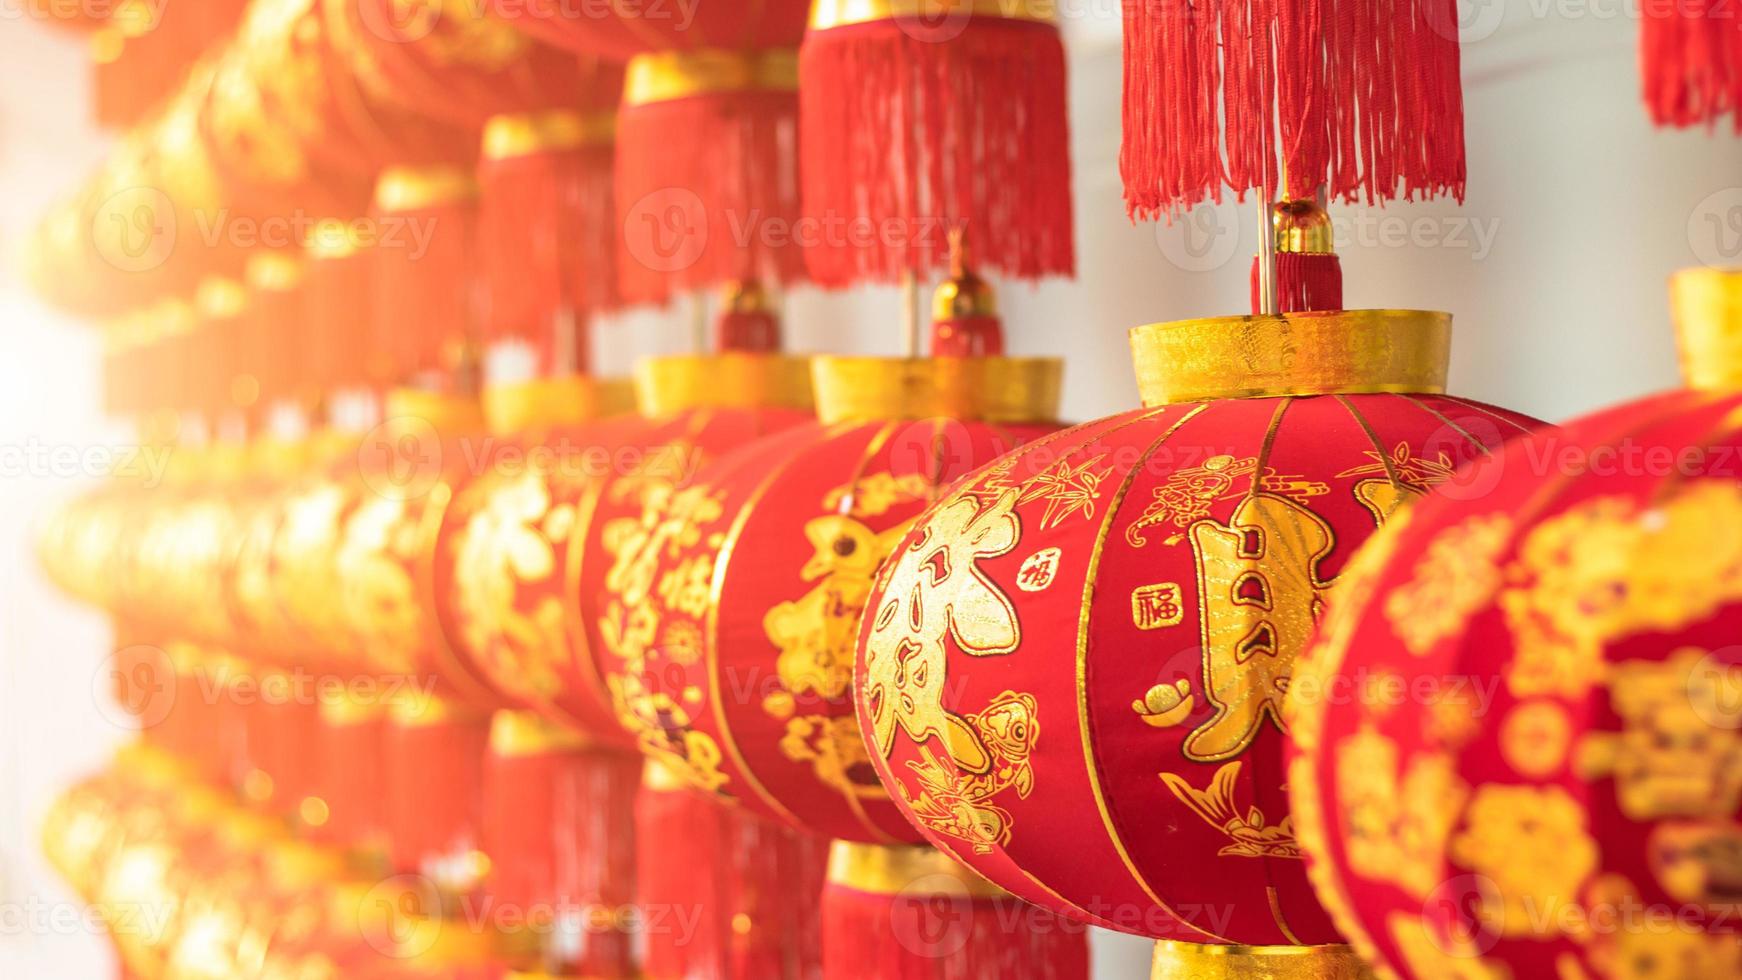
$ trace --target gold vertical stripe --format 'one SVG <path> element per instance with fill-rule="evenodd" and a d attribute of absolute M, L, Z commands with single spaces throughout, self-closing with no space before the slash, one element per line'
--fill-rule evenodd
<path fill-rule="evenodd" d="M 1180 916 L 1156 892 L 1134 863 L 1109 811 L 1101 784 L 1090 724 L 1087 696 L 1087 661 L 1089 628 L 1097 574 L 1107 539 L 1125 498 L 1145 465 L 1169 438 L 1188 422 L 1206 410 L 1208 404 L 1199 404 L 1193 407 L 1150 444 L 1124 479 L 1109 505 L 1097 535 L 1085 578 L 1077 632 L 1076 675 L 1079 726 L 1086 770 L 1104 830 L 1130 875 L 1149 899 L 1183 925 L 1214 941 L 1222 939 Z M 1128 426 L 1152 419 L 1172 406 L 1163 406 L 1111 430 L 1096 434 L 1097 440 Z"/>
<path fill-rule="evenodd" d="M 1368 421 L 1358 410 L 1356 406 L 1345 396 L 1337 394 L 1336 399 L 1343 406 L 1365 434 L 1378 457 L 1392 487 L 1401 489 L 1402 485 L 1388 449 L 1381 441 Z"/>
<path fill-rule="evenodd" d="M 1489 455 L 1491 451 L 1490 447 L 1465 429 L 1431 406 L 1411 395 L 1402 395 L 1406 400 L 1454 431 L 1484 455 Z"/>

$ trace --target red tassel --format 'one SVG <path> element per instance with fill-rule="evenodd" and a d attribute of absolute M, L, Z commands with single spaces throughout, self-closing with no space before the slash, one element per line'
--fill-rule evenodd
<path fill-rule="evenodd" d="M 646 944 L 644 974 L 651 977 L 684 977 L 696 980 L 815 980 L 820 974 L 821 923 L 817 906 L 826 864 L 826 845 L 672 783 L 653 763 L 636 803 L 637 878 Z"/>
<path fill-rule="evenodd" d="M 379 856 L 386 844 L 385 814 L 383 809 L 386 773 L 386 715 L 379 705 L 339 700 L 322 702 L 315 751 L 319 766 L 316 792 L 329 809 L 326 825 L 312 829 L 313 839 L 357 855 Z"/>
<path fill-rule="evenodd" d="M 1343 309 L 1343 282 L 1339 257 L 1333 253 L 1283 253 L 1276 254 L 1278 312 L 1287 313 Z M 1255 257 L 1251 274 L 1251 301 L 1254 315 L 1262 311 L 1262 301 L 1260 293 L 1259 259 Z"/>
<path fill-rule="evenodd" d="M 245 271 L 250 294 L 243 355 L 244 368 L 258 383 L 261 403 L 298 397 L 306 392 L 304 329 L 307 323 L 303 282 L 306 267 L 295 255 L 270 252 L 251 257 Z"/>
<path fill-rule="evenodd" d="M 642 767 L 639 756 L 590 748 L 552 733 L 549 723 L 513 712 L 497 713 L 485 775 L 485 850 L 491 857 L 490 898 L 519 911 L 528 924 L 528 942 L 514 942 L 520 961 L 513 965 L 605 980 L 625 980 L 637 975 L 625 911 L 634 905 L 634 804 Z"/>
<path fill-rule="evenodd" d="M 489 738 L 489 718 L 467 714 L 449 715 L 453 708 L 439 701 L 417 698 L 396 705 L 386 727 L 385 785 L 387 821 L 394 870 L 424 875 L 448 894 L 467 894 L 478 886 L 486 869 L 479 858 L 482 853 L 482 771 Z"/>
<path fill-rule="evenodd" d="M 1086 927 L 1001 893 L 931 848 L 887 847 L 837 842 L 831 858 L 828 884 L 823 894 L 824 980 L 855 980 L 865 976 L 888 980 L 1087 980 L 1089 973 Z"/>
<path fill-rule="evenodd" d="M 1125 0 L 1124 138 L 1120 158 L 1128 211 L 1135 217 L 1174 216 L 1206 200 L 1220 200 L 1223 183 L 1242 195 L 1251 189 L 1281 190 L 1287 197 L 1309 197 L 1322 185 L 1332 199 L 1379 201 L 1450 193 L 1462 200 L 1465 181 L 1463 117 L 1455 0 L 1402 0 L 1382 5 L 1353 0 Z"/>
<path fill-rule="evenodd" d="M 475 334 L 478 275 L 477 244 L 477 187 L 473 178 L 443 166 L 424 169 L 395 168 L 384 173 L 378 186 L 373 218 L 375 239 L 370 252 L 374 266 L 374 326 L 380 347 L 388 353 L 387 376 L 395 381 L 456 362 L 458 352 Z"/>
<path fill-rule="evenodd" d="M 487 130 L 485 155 L 479 166 L 479 253 L 484 264 L 485 334 L 492 341 L 516 339 L 535 345 L 550 368 L 556 328 L 583 318 L 584 313 L 609 310 L 618 305 L 614 260 L 617 247 L 613 181 L 614 147 L 608 142 L 580 142 L 515 153 L 492 153 Z M 491 124 L 496 133 L 512 123 L 529 122 L 528 117 L 500 117 Z M 585 345 L 576 345 L 584 360 L 572 369 L 585 374 Z M 584 131 L 587 124 L 572 116 Z"/>
<path fill-rule="evenodd" d="M 1742 133 L 1742 114 L 1736 111 L 1742 104 L 1742 21 L 1719 0 L 1655 0 L 1642 5 L 1641 56 L 1643 96 L 1655 125 L 1685 127 L 1700 125 L 1713 126 L 1724 114 L 1735 114 L 1731 126 Z"/>
<path fill-rule="evenodd" d="M 1075 262 L 1064 55 L 1057 28 L 1047 23 L 975 15 L 947 40 L 913 35 L 910 23 L 884 20 L 811 30 L 800 54 L 804 202 L 807 219 L 818 227 L 806 254 L 812 278 L 821 285 L 839 287 L 861 282 L 893 282 L 909 271 L 921 275 L 949 267 L 948 231 L 964 225 L 973 229 L 979 266 L 1024 279 L 1074 274 Z"/>
<path fill-rule="evenodd" d="M 621 230 L 618 270 L 623 300 L 630 303 L 663 303 L 672 295 L 754 278 L 783 285 L 804 277 L 797 170 L 797 95 L 790 91 L 752 90 L 701 94 L 638 104 L 628 96 L 619 116 L 616 169 L 616 200 Z"/>
<path fill-rule="evenodd" d="M 370 257 L 349 226 L 342 222 L 330 221 L 319 223 L 308 245 L 306 352 L 309 379 L 316 393 L 323 394 L 337 388 L 371 384 L 384 385 L 389 379 L 381 375 L 382 366 L 389 361 L 390 352 L 375 342 L 373 308 L 375 300 Z"/>

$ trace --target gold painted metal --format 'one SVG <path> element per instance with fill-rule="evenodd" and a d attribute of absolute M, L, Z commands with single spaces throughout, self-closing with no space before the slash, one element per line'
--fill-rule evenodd
<path fill-rule="evenodd" d="M 962 16 L 1000 18 L 1051 24 L 1058 22 L 1058 0 L 817 0 L 812 9 L 809 27 L 818 30 L 903 18 L 924 18 L 929 21 Z"/>
<path fill-rule="evenodd" d="M 556 109 L 537 112 L 500 114 L 488 118 L 483 131 L 481 156 L 490 160 L 510 159 L 541 152 L 611 144 L 615 139 L 616 117 L 614 112 L 588 114 L 566 109 Z"/>
<path fill-rule="evenodd" d="M 324 218 L 316 222 L 305 239 L 304 248 L 311 260 L 331 260 L 349 257 L 367 246 L 367 230 L 361 222 L 349 222 L 335 218 Z"/>
<path fill-rule="evenodd" d="M 718 408 L 787 408 L 807 411 L 814 405 L 811 357 L 733 352 L 709 355 L 675 355 L 645 358 L 635 366 L 635 386 L 638 406 L 643 415 L 658 417 L 693 409 Z"/>
<path fill-rule="evenodd" d="M 691 784 L 684 776 L 665 763 L 653 758 L 647 758 L 644 763 L 642 775 L 642 787 L 649 791 L 663 793 L 673 793 L 687 791 Z"/>
<path fill-rule="evenodd" d="M 492 715 L 489 745 L 491 754 L 498 757 L 520 757 L 558 753 L 583 749 L 588 745 L 588 740 L 578 732 L 550 721 L 536 712 L 517 710 L 498 710 Z"/>
<path fill-rule="evenodd" d="M 245 267 L 244 279 L 248 287 L 257 291 L 287 291 L 300 284 L 305 273 L 305 263 L 294 255 L 276 251 L 260 251 L 250 256 Z"/>
<path fill-rule="evenodd" d="M 482 431 L 485 425 L 482 405 L 478 399 L 470 396 L 408 388 L 398 388 L 389 392 L 385 399 L 384 426 L 390 426 L 398 419 L 418 419 L 428 422 L 439 434 L 461 434 Z"/>
<path fill-rule="evenodd" d="M 1061 359 L 992 357 L 946 358 L 889 358 L 854 356 L 818 356 L 814 368 L 819 419 L 827 423 L 943 418 L 1001 423 L 1045 422 L 1057 419 L 1064 365 Z"/>
<path fill-rule="evenodd" d="M 376 181 L 374 204 L 381 211 L 398 213 L 451 205 L 473 199 L 478 195 L 478 185 L 472 173 L 465 169 L 444 165 L 421 166 L 395 166 L 384 170 Z"/>
<path fill-rule="evenodd" d="M 201 315 L 210 319 L 223 319 L 237 316 L 244 312 L 248 304 L 248 291 L 241 281 L 229 277 L 213 275 L 201 280 L 195 292 L 195 306 Z"/>
<path fill-rule="evenodd" d="M 1257 316 L 1236 316 L 1158 323 L 1132 329 L 1130 339 L 1142 402 L 1149 407 L 1209 399 L 1390 392 L 1427 394 L 1444 392 L 1449 363 L 1451 315 L 1438 312 L 1403 310 L 1349 310 Z"/>
<path fill-rule="evenodd" d="M 913 896 L 938 895 L 977 898 L 1003 898 L 1009 894 L 941 851 L 929 845 L 879 845 L 837 840 L 831 843 L 827 876 L 830 884 L 872 894 Z"/>
<path fill-rule="evenodd" d="M 1335 254 L 1335 235 L 1330 216 L 1316 201 L 1309 199 L 1276 202 L 1272 208 L 1273 233 L 1276 253 Z"/>
<path fill-rule="evenodd" d="M 1691 268 L 1674 273 L 1670 281 L 1671 304 L 1682 376 L 1688 388 L 1705 391 L 1730 391 L 1742 389 L 1742 269 Z"/>
<path fill-rule="evenodd" d="M 482 392 L 482 410 L 489 431 L 496 434 L 509 434 L 582 423 L 633 410 L 635 402 L 633 384 L 627 379 L 603 379 L 584 376 L 564 376 L 485 386 Z"/>
<path fill-rule="evenodd" d="M 1158 940 L 1153 953 L 1151 980 L 1374 980 L 1375 975 L 1347 945 L 1275 946 L 1210 945 Z"/>
<path fill-rule="evenodd" d="M 636 56 L 627 64 L 623 100 L 624 106 L 638 106 L 710 94 L 764 91 L 797 91 L 797 49 L 785 48 L 746 51 L 711 48 L 692 50 L 648 52 Z"/>

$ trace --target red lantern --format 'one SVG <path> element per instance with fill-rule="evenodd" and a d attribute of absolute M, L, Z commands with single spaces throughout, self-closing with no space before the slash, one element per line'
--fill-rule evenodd
<path fill-rule="evenodd" d="M 822 358 L 818 367 L 822 395 L 821 422 L 773 435 L 721 459 L 686 487 L 672 480 L 644 495 L 642 511 L 602 528 L 612 558 L 596 608 L 602 644 L 592 651 L 619 718 L 646 752 L 700 789 L 825 837 L 874 843 L 913 842 L 916 837 L 886 796 L 862 748 L 850 708 L 851 658 L 859 615 L 884 556 L 910 522 L 954 480 L 1053 427 L 1060 370 L 1053 360 Z"/>
<path fill-rule="evenodd" d="M 1742 975 L 1742 950 L 1724 919 L 1736 900 L 1735 852 L 1742 839 L 1742 717 L 1734 695 L 1742 688 L 1742 659 L 1733 643 L 1742 606 L 1742 496 L 1734 463 L 1742 360 L 1742 276 L 1702 268 L 1674 280 L 1684 371 L 1693 390 L 1653 397 L 1572 421 L 1550 438 L 1522 441 L 1472 469 L 1448 492 L 1433 495 L 1372 542 L 1350 574 L 1289 700 L 1295 748 L 1288 782 L 1318 894 L 1355 947 L 1387 977 L 1729 977 Z"/>
<path fill-rule="evenodd" d="M 1310 891 L 1283 793 L 1281 703 L 1297 656 L 1349 554 L 1398 507 L 1532 424 L 1528 418 L 1442 395 L 1450 330 L 1446 315 L 1392 310 L 1160 323 L 1134 332 L 1132 342 L 1147 408 L 1075 428 L 1014 453 L 953 489 L 895 548 L 866 607 L 855 683 L 860 720 L 873 762 L 908 816 L 933 843 L 1005 888 L 1045 908 L 1174 943 L 1157 952 L 1157 977 L 1236 975 L 1225 944 L 1319 947 L 1257 953 L 1262 969 L 1351 970 L 1351 958 Z"/>

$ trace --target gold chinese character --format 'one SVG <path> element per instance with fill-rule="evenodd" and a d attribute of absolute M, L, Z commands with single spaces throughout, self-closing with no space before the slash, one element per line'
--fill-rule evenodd
<path fill-rule="evenodd" d="M 1133 624 L 1140 630 L 1151 630 L 1178 625 L 1183 619 L 1184 612 L 1182 594 L 1178 583 L 1166 582 L 1137 588 L 1132 593 Z"/>
<path fill-rule="evenodd" d="M 1193 524 L 1190 535 L 1198 566 L 1204 654 L 1204 693 L 1217 711 L 1184 742 L 1185 755 L 1197 761 L 1220 761 L 1238 755 L 1248 747 L 1266 716 L 1282 727 L 1281 709 L 1296 657 L 1309 639 L 1329 583 L 1319 578 L 1318 565 L 1332 550 L 1335 541 L 1331 527 L 1309 509 L 1283 496 L 1261 491 L 1243 499 L 1227 525 L 1208 519 Z"/>

